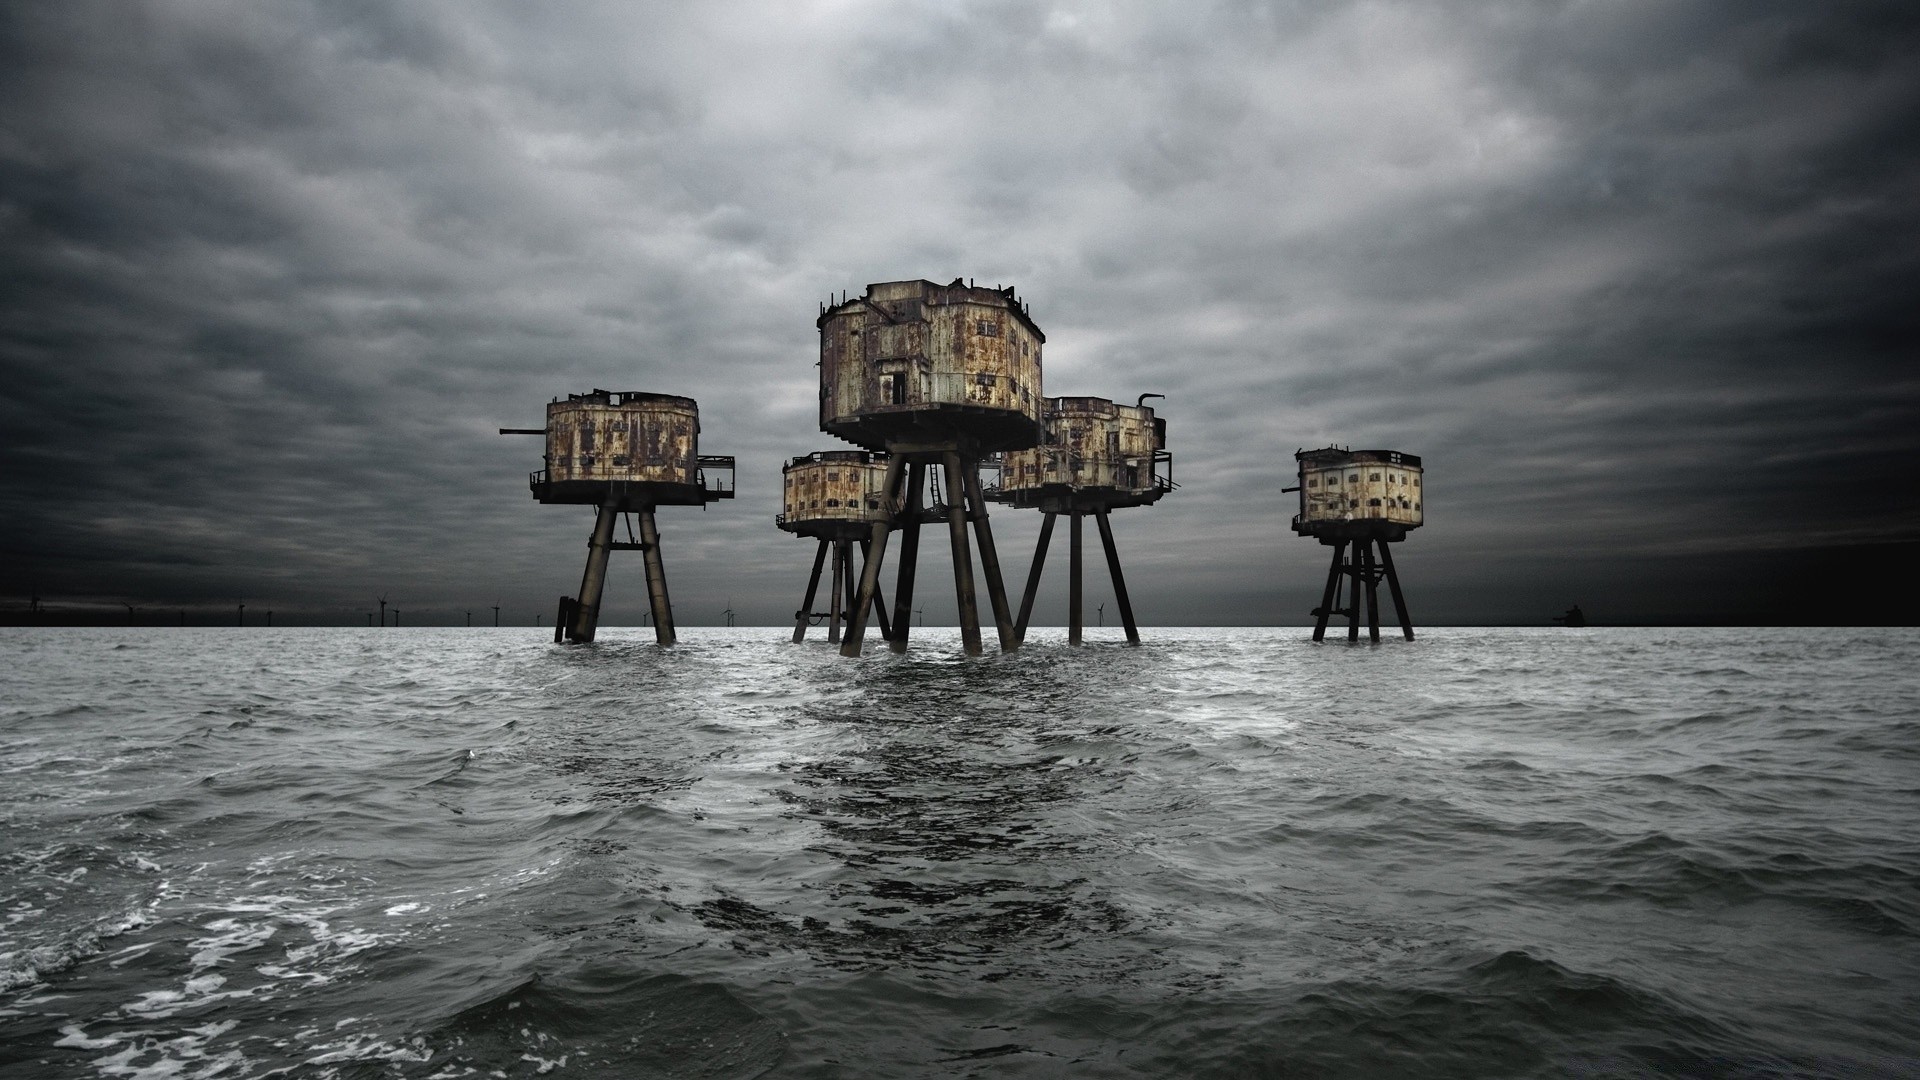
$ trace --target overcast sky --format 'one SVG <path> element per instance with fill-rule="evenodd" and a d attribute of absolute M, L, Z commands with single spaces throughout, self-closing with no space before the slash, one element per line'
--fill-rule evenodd
<path fill-rule="evenodd" d="M 1597 620 L 1767 618 L 1834 549 L 1920 537 L 1915 309 L 1920 279 L 1920 21 L 1909 4 L 1768 2 L 1360 3 L 155 3 L 114 0 L 0 6 L 0 601 L 253 609 L 356 622 L 381 593 L 422 621 L 532 620 L 577 586 L 591 511 L 534 504 L 524 484 L 541 446 L 494 429 L 540 425 L 547 399 L 596 387 L 691 395 L 702 405 L 704 452 L 739 456 L 738 500 L 659 515 L 680 622 L 782 622 L 797 604 L 813 546 L 773 528 L 782 458 L 843 445 L 817 430 L 817 304 L 830 293 L 919 276 L 1017 286 L 1047 336 L 1045 391 L 1119 398 L 1161 392 L 1180 491 L 1113 520 L 1144 623 L 1300 623 L 1317 598 L 1327 551 L 1288 532 L 1294 450 L 1335 443 L 1423 455 L 1429 523 L 1395 551 L 1417 622 L 1539 622 L 1577 601 Z M 993 518 L 1010 579 L 1022 577 L 1040 517 L 1003 509 Z M 615 558 L 607 620 L 636 623 L 646 603 L 638 557 Z M 1063 622 L 1065 547 L 1058 541 L 1038 619 Z M 929 533 L 921 581 L 938 583 L 946 544 Z M 929 624 L 951 620 L 952 597 L 923 586 Z"/>

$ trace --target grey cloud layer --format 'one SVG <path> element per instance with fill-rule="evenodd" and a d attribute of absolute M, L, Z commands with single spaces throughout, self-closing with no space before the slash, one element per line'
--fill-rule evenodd
<path fill-rule="evenodd" d="M 570 589 L 583 523 L 528 502 L 519 482 L 539 451 L 491 429 L 536 422 L 547 397 L 597 386 L 689 393 L 702 401 L 708 450 L 741 455 L 740 501 L 666 522 L 678 600 L 772 620 L 790 606 L 807 554 L 771 527 L 780 458 L 831 445 L 815 428 L 813 311 L 826 293 L 895 277 L 959 275 L 1018 285 L 1049 335 L 1048 390 L 1119 397 L 1164 391 L 1183 490 L 1120 525 L 1153 621 L 1293 619 L 1316 581 L 1320 551 L 1285 535 L 1290 451 L 1329 442 L 1402 447 L 1428 457 L 1436 501 L 1402 563 L 1437 595 L 1490 581 L 1513 550 L 1548 553 L 1512 601 L 1457 615 L 1527 618 L 1543 589 L 1665 555 L 1914 538 L 1920 506 L 1896 464 L 1916 443 L 1914 335 L 1917 21 L 1896 4 L 1054 5 L 631 5 L 319 4 L 14 4 L 0 17 L 1 443 L 6 588 L 174 603 L 274 595 L 286 604 L 357 606 L 379 589 L 452 611 L 509 594 L 527 611 Z M 1007 519 L 1010 551 L 1024 548 L 1034 523 Z"/>

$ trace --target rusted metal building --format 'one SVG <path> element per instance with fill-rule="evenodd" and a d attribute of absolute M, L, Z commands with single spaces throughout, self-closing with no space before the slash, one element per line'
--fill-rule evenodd
<path fill-rule="evenodd" d="M 1299 492 L 1299 507 L 1291 526 L 1296 533 L 1315 538 L 1334 549 L 1322 601 L 1315 611 L 1314 641 L 1323 640 L 1328 619 L 1335 614 L 1348 618 L 1349 641 L 1358 640 L 1363 592 L 1370 640 L 1380 639 L 1377 585 L 1383 578 L 1388 584 L 1405 638 L 1411 641 L 1415 634 L 1388 545 L 1405 539 L 1408 531 L 1423 524 L 1423 466 L 1419 456 L 1388 450 L 1354 450 L 1332 447 L 1296 452 L 1298 483 L 1287 491 Z"/>
<path fill-rule="evenodd" d="M 546 438 L 545 467 L 529 476 L 534 499 L 545 504 L 590 505 L 597 511 L 579 596 L 561 598 L 554 639 L 589 642 L 595 637 L 609 554 L 614 550 L 638 550 L 643 553 L 652 619 L 660 645 L 674 644 L 676 637 L 654 511 L 660 505 L 703 505 L 734 496 L 735 458 L 700 454 L 698 405 L 693 399 L 669 395 L 598 390 L 552 401 L 547 407 L 546 426 L 540 429 L 501 429 L 501 434 L 540 434 Z M 638 536 L 629 521 L 626 541 L 614 540 L 615 526 L 624 514 L 638 518 Z"/>
<path fill-rule="evenodd" d="M 889 643 L 896 652 L 907 646 L 920 523 L 939 511 L 949 526 L 964 648 L 971 654 L 983 652 L 967 522 L 972 523 L 1002 651 L 1019 647 L 982 495 L 979 468 L 985 454 L 1029 448 L 1040 442 L 1042 413 L 1041 352 L 1045 338 L 1012 288 L 985 288 L 957 279 L 945 285 L 921 279 L 871 284 L 862 295 L 822 305 L 819 316 L 821 429 L 866 449 L 889 453 L 882 501 L 901 508 L 895 520 L 872 522 L 869 549 L 841 652 L 859 656 L 890 533 L 896 522 L 902 531 L 901 562 Z M 944 505 L 927 493 L 930 465 L 944 472 Z"/>
<path fill-rule="evenodd" d="M 819 541 L 801 608 L 796 613 L 793 641 L 802 642 L 811 619 L 827 619 L 829 643 L 841 643 L 843 622 L 854 606 L 857 566 L 852 555 L 857 544 L 864 560 L 869 551 L 873 525 L 892 521 L 896 510 L 885 494 L 888 455 L 874 451 L 823 451 L 790 459 L 783 467 L 783 503 L 775 524 L 783 530 Z M 818 587 L 830 553 L 832 564 L 828 612 L 812 612 Z M 876 593 L 875 610 L 884 638 L 893 637 L 883 601 Z"/>
<path fill-rule="evenodd" d="M 901 443 L 962 442 L 978 452 L 1019 449 L 1038 442 L 1042 414 L 1041 353 L 1045 338 L 1012 289 L 977 287 L 958 280 L 944 286 L 923 280 L 871 284 L 862 296 L 823 306 L 820 313 L 821 429 L 871 451 Z"/>
<path fill-rule="evenodd" d="M 1108 518 L 1111 509 L 1152 504 L 1177 486 L 1172 479 L 1171 454 L 1166 448 L 1166 424 L 1143 401 L 1157 394 L 1143 394 L 1133 407 L 1096 397 L 1061 397 L 1047 399 L 1043 414 L 1044 440 L 1034 448 L 1005 452 L 1000 461 L 1000 481 L 989 497 L 1015 506 L 1040 509 L 1045 515 L 1016 624 L 1016 634 L 1024 639 L 1056 517 L 1064 513 L 1070 517 L 1069 644 L 1080 645 L 1083 637 L 1082 519 L 1091 514 L 1098 525 L 1119 611 L 1130 644 L 1140 640 Z"/>

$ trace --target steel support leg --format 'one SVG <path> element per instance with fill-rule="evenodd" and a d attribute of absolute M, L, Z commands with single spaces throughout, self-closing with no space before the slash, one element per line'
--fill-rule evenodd
<path fill-rule="evenodd" d="M 573 597 L 563 596 L 559 598 L 554 631 L 554 643 L 558 644 L 566 642 L 566 635 L 571 626 L 573 611 L 572 612 Z"/>
<path fill-rule="evenodd" d="M 1380 636 L 1377 582 L 1374 566 L 1373 548 L 1377 541 L 1369 540 L 1362 542 L 1361 546 L 1363 575 L 1365 584 L 1368 629 L 1370 642 L 1376 644 L 1380 641 Z"/>
<path fill-rule="evenodd" d="M 1349 552 L 1346 572 L 1349 583 L 1349 600 L 1346 612 L 1349 619 L 1348 638 L 1350 644 L 1357 643 L 1359 634 L 1363 586 L 1360 579 L 1360 561 L 1359 546 L 1357 542 Z"/>
<path fill-rule="evenodd" d="M 872 608 L 872 614 L 880 629 L 882 640 L 890 642 L 892 637 L 891 622 L 887 613 L 887 606 L 876 579 Z M 864 574 L 864 561 L 871 557 L 871 540 L 862 540 L 861 544 Z"/>
<path fill-rule="evenodd" d="M 1070 559 L 1069 646 L 1081 646 L 1083 641 L 1083 595 L 1082 574 L 1083 564 L 1082 521 L 1083 515 L 1078 511 L 1069 511 L 1070 521 Z"/>
<path fill-rule="evenodd" d="M 962 464 L 958 453 L 948 452 L 943 455 L 948 503 L 948 521 L 958 606 L 965 653 L 976 656 L 983 654 L 971 552 L 969 544 L 966 516 L 966 488 L 962 475 Z"/>
<path fill-rule="evenodd" d="M 897 581 L 892 634 L 889 639 L 889 648 L 896 653 L 906 653 L 911 625 L 911 607 L 917 569 L 917 553 L 926 478 L 926 464 L 914 461 L 909 468 L 906 496 L 902 503 L 904 507 L 899 568 Z"/>
<path fill-rule="evenodd" d="M 1312 639 L 1316 642 L 1323 641 L 1328 621 L 1334 611 L 1334 606 L 1337 602 L 1342 568 L 1342 557 L 1346 541 L 1339 541 L 1334 544 L 1333 556 L 1321 603 L 1316 612 L 1316 621 Z"/>
<path fill-rule="evenodd" d="M 1111 577 L 1116 601 L 1130 645 L 1140 645 L 1140 638 L 1124 580 L 1106 508 L 1096 510 L 1096 519 Z"/>
<path fill-rule="evenodd" d="M 606 575 L 613 529 L 619 513 L 609 505 L 597 508 L 596 522 L 590 540 L 588 557 L 568 638 L 580 642 L 590 642 L 594 640 Z"/>
<path fill-rule="evenodd" d="M 796 613 L 796 620 L 792 638 L 793 643 L 801 643 L 804 639 L 830 544 L 830 540 L 820 539 L 816 552 L 801 608 Z"/>
<path fill-rule="evenodd" d="M 831 593 L 829 599 L 829 624 L 828 643 L 840 644 L 842 640 L 841 627 L 846 594 L 845 578 L 847 562 L 845 540 L 833 540 Z"/>
<path fill-rule="evenodd" d="M 890 514 L 872 525 L 869 556 L 866 560 L 860 578 L 860 586 L 851 611 L 848 630 L 841 649 L 842 656 L 856 657 L 861 655 L 868 616 L 878 591 L 878 578 L 883 562 L 894 516 Z M 882 501 L 889 509 L 901 505 L 898 497 L 904 474 L 904 460 L 897 455 L 890 457 L 882 488 Z"/>
<path fill-rule="evenodd" d="M 644 506 L 638 511 L 641 527 L 641 540 L 645 562 L 650 606 L 658 645 L 670 646 L 678 641 L 669 597 L 659 536 L 653 506 Z"/>
<path fill-rule="evenodd" d="M 1404 599 L 1394 563 L 1390 555 L 1388 542 L 1383 540 L 1378 544 L 1381 560 L 1393 603 L 1406 640 L 1414 640 L 1414 629 Z"/>
<path fill-rule="evenodd" d="M 1020 643 L 1009 607 L 1000 566 L 978 473 L 978 460 L 969 459 L 964 462 L 963 478 L 968 506 L 973 520 L 975 537 L 978 544 L 981 565 L 995 619 L 997 634 L 1002 652 L 1015 651 Z"/>
<path fill-rule="evenodd" d="M 1016 623 L 1016 634 L 1023 641 L 1029 622 L 1041 577 L 1051 535 L 1057 514 L 1050 511 L 1045 513 L 1030 571 Z"/>

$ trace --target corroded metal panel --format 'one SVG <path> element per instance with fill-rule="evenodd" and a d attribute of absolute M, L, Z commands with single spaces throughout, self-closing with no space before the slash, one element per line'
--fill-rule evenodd
<path fill-rule="evenodd" d="M 821 308 L 821 429 L 874 449 L 910 436 L 932 438 L 963 436 L 990 450 L 1031 446 L 1038 438 L 1041 413 L 1041 350 L 1045 339 L 1012 290 L 917 280 L 871 284 L 862 296 Z"/>
<path fill-rule="evenodd" d="M 885 454 L 860 451 L 826 451 L 792 459 L 784 466 L 782 509 L 775 522 L 781 529 L 802 535 L 823 537 L 864 536 L 872 523 L 891 520 L 892 512 L 883 499 L 888 458 Z"/>
<path fill-rule="evenodd" d="M 547 468 L 550 481 L 625 481 L 690 485 L 697 483 L 699 418 L 697 406 L 691 399 L 661 395 L 594 393 L 550 403 L 547 410 Z"/>
<path fill-rule="evenodd" d="M 1423 467 L 1420 457 L 1395 451 L 1375 450 L 1356 451 L 1329 448 L 1296 453 L 1300 502 L 1292 527 L 1298 533 L 1339 538 L 1399 534 L 1423 524 Z"/>
<path fill-rule="evenodd" d="M 1172 487 L 1169 456 L 1164 445 L 1164 427 L 1150 407 L 1121 405 L 1107 399 L 1087 397 L 1049 398 L 1044 415 L 1045 436 L 1041 446 L 1004 454 L 996 498 L 1022 506 L 1042 506 L 1063 500 L 1082 509 L 1098 505 L 1114 507 L 1152 503 Z"/>
<path fill-rule="evenodd" d="M 698 405 L 693 399 L 668 395 L 597 390 L 551 402 L 547 408 L 545 468 L 530 478 L 535 497 L 543 502 L 608 506 L 697 505 L 732 496 L 733 458 L 700 455 Z"/>

